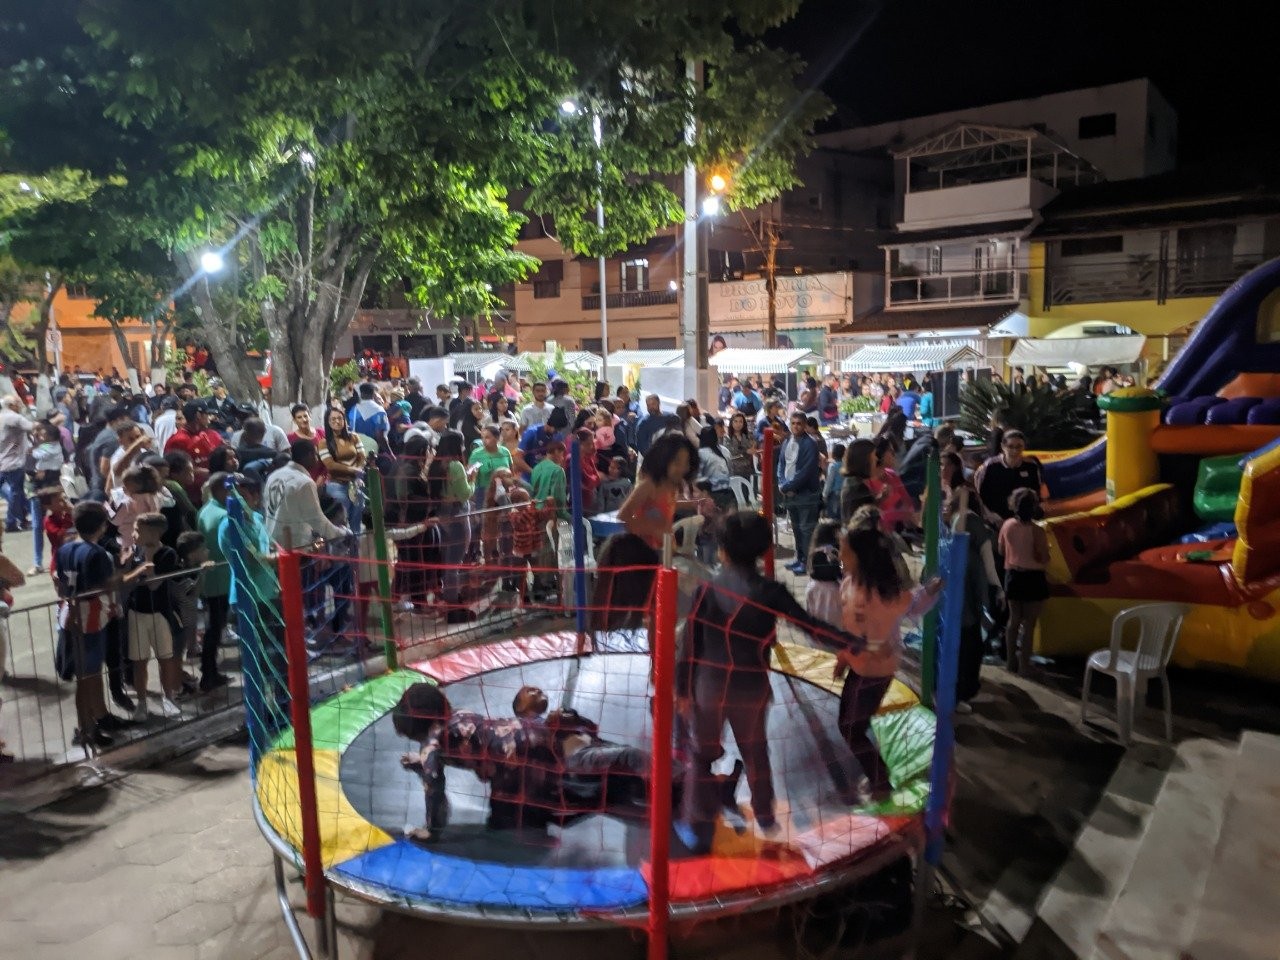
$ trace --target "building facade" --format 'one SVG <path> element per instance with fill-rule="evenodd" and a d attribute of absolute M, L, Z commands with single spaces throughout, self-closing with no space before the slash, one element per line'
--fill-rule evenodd
<path fill-rule="evenodd" d="M 1077 335 L 1131 331 L 1148 337 L 1144 356 L 1152 370 L 1174 353 L 1192 327 L 1232 283 L 1255 266 L 1280 255 L 1280 179 L 1273 174 L 1219 168 L 1209 172 L 1189 170 L 1138 180 L 1102 184 L 1067 194 L 1047 205 L 1031 240 L 1027 312 L 1030 335 Z"/>

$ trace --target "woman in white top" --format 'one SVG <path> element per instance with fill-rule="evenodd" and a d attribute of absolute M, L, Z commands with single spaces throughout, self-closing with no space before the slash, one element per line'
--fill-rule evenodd
<path fill-rule="evenodd" d="M 708 481 L 711 486 L 712 497 L 719 509 L 732 509 L 736 502 L 730 487 L 730 452 L 722 442 L 723 424 L 715 426 L 709 425 L 703 427 L 699 434 L 698 450 L 699 462 L 699 478 Z"/>

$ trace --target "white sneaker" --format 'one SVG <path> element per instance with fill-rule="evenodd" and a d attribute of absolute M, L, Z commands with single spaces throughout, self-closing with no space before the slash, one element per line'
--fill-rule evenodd
<path fill-rule="evenodd" d="M 956 704 L 955 711 L 956 714 L 965 715 L 973 714 L 973 707 L 968 701 L 961 701 Z"/>
<path fill-rule="evenodd" d="M 161 713 L 167 719 L 174 719 L 182 717 L 181 709 L 168 697 L 166 696 L 161 698 Z"/>

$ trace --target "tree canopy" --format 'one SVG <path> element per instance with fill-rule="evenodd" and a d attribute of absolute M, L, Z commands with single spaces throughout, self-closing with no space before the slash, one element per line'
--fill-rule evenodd
<path fill-rule="evenodd" d="M 686 161 L 734 171 L 732 203 L 752 206 L 794 184 L 793 162 L 827 103 L 795 88 L 800 63 L 762 43 L 763 32 L 793 15 L 799 0 L 636 0 L 623 13 L 604 0 L 386 0 L 364 4 L 341 0 L 228 0 L 212 5 L 176 0 L 46 0 L 0 18 L 5 94 L 0 100 L 0 169 L 29 177 L 71 171 L 94 188 L 32 207 L 0 208 L 0 225 L 18 262 L 46 265 L 89 284 L 105 316 L 170 314 L 173 303 L 192 309 L 232 391 L 249 397 L 255 389 L 245 350 L 264 340 L 273 352 L 273 403 L 322 402 L 338 338 L 349 325 L 371 278 L 404 285 L 414 301 L 439 316 L 482 316 L 498 306 L 493 291 L 526 275 L 536 263 L 513 250 L 524 215 L 509 200 L 520 193 L 527 209 L 552 215 L 565 247 L 583 254 L 614 253 L 684 216 L 671 184 Z M 221 250 L 227 267 L 213 276 L 201 271 L 201 254 Z M 706 63 L 706 84 L 694 90 L 684 69 L 690 59 Z M 609 215 L 601 236 L 591 214 L 601 193 Z M 691 114 L 699 120 L 697 142 L 686 144 L 683 131 Z M 592 116 L 601 118 L 602 144 L 592 135 Z M 566 99 L 581 106 L 573 115 L 561 110 Z"/>

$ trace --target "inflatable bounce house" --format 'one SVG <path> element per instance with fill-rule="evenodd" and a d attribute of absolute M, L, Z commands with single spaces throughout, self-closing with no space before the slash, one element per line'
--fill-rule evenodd
<path fill-rule="evenodd" d="M 1256 268 L 1230 288 L 1207 314 L 1154 389 L 1128 388 L 1099 399 L 1108 414 L 1107 437 L 1075 454 L 1045 464 L 1045 478 L 1052 500 L 1068 502 L 1077 509 L 1048 519 L 1051 595 L 1041 621 L 1037 649 L 1047 655 L 1085 654 L 1106 644 L 1113 615 L 1130 605 L 1160 600 L 1189 606 L 1174 659 L 1177 664 L 1235 670 L 1270 679 L 1280 679 L 1280 259 Z M 1088 506 L 1105 489 L 1105 505 Z"/>

